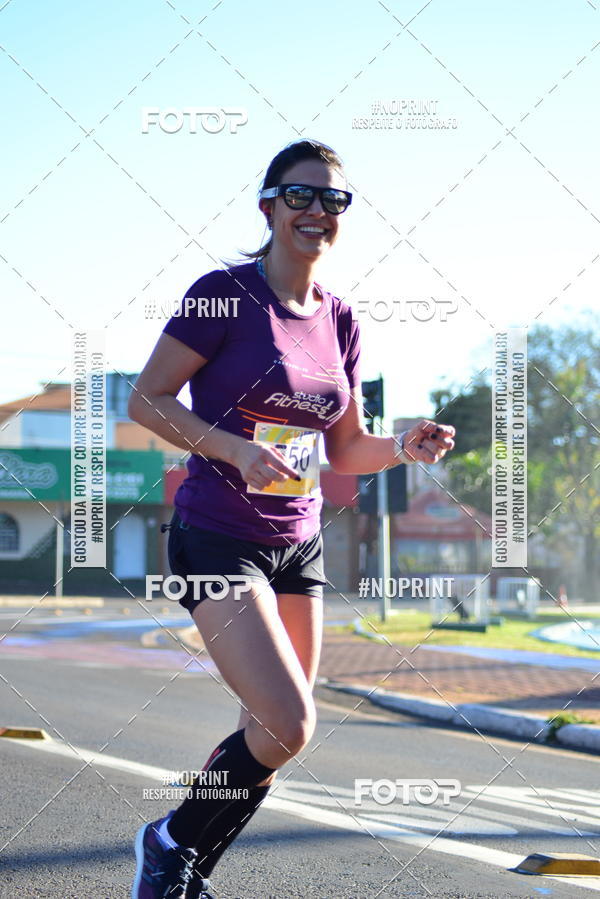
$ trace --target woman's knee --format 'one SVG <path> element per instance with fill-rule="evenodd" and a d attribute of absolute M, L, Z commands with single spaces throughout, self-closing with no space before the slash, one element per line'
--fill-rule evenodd
<path fill-rule="evenodd" d="M 316 724 L 316 709 L 311 696 L 296 710 L 296 714 L 291 714 L 285 722 L 281 741 L 288 751 L 294 756 L 303 749 L 309 742 L 313 736 Z"/>
<path fill-rule="evenodd" d="M 281 757 L 280 765 L 303 749 L 308 743 L 312 737 L 316 726 L 316 709 L 312 695 L 295 697 L 273 709 L 265 720 L 256 723 L 263 727 L 266 740 L 270 744 L 269 748 L 270 752 Z"/>

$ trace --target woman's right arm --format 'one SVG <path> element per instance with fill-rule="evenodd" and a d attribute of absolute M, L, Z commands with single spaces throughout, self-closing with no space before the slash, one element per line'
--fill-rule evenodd
<path fill-rule="evenodd" d="M 208 423 L 185 407 L 176 397 L 193 375 L 207 363 L 207 359 L 170 335 L 163 333 L 134 386 L 128 403 L 128 413 L 130 418 L 185 451 L 224 461 L 239 469 L 244 481 L 259 489 L 274 481 L 296 476 L 295 471 L 287 465 L 279 452 L 252 442 Z"/>

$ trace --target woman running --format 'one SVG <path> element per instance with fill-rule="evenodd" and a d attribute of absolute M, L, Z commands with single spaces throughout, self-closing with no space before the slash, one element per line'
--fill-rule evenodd
<path fill-rule="evenodd" d="M 132 893 L 133 899 L 210 899 L 209 877 L 218 860 L 262 803 L 279 769 L 312 739 L 316 717 L 312 693 L 320 655 L 324 577 L 321 538 L 318 438 L 322 432 L 330 466 L 339 473 L 372 473 L 405 462 L 437 462 L 453 445 L 454 428 L 425 420 L 403 435 L 384 437 L 368 434 L 362 423 L 359 328 L 350 308 L 314 280 L 320 260 L 337 239 L 343 217 L 351 202 L 341 160 L 331 147 L 304 139 L 284 147 L 268 166 L 258 203 L 271 232 L 269 240 L 243 264 L 205 274 L 187 291 L 180 314 L 170 319 L 138 380 L 129 404 L 130 417 L 190 454 L 187 478 L 177 492 L 169 539 L 169 560 L 174 575 L 197 576 L 179 602 L 188 609 L 224 681 L 240 699 L 239 727 L 213 750 L 203 770 L 204 784 L 216 783 L 226 772 L 227 796 L 215 789 L 213 798 L 193 785 L 180 807 L 141 828 L 136 839 L 137 868 Z M 181 389 L 189 381 L 192 412 L 176 399 Z M 217 591 L 209 577 L 231 589 Z"/>

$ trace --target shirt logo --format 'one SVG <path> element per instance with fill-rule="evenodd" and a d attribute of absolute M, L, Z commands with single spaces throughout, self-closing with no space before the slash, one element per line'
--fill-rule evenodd
<path fill-rule="evenodd" d="M 278 407 L 287 409 L 292 408 L 316 414 L 319 419 L 326 420 L 337 415 L 339 411 L 336 405 L 335 409 L 330 408 L 335 404 L 333 399 L 327 402 L 326 398 L 318 394 L 308 394 L 303 391 L 296 391 L 292 396 L 279 392 L 273 393 L 269 398 L 265 400 L 265 404 L 272 404 Z"/>

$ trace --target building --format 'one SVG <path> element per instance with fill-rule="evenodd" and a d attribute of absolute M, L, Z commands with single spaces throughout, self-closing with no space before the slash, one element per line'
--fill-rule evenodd
<path fill-rule="evenodd" d="M 69 449 L 0 447 L 0 591 L 4 593 L 55 593 L 57 565 L 57 534 L 61 534 L 63 559 L 63 590 L 64 594 L 105 595 L 128 595 L 128 590 L 139 595 L 147 571 L 156 571 L 160 555 L 159 524 L 164 510 L 163 455 L 160 451 L 133 451 L 107 450 L 107 570 L 95 568 L 76 568 L 71 571 L 70 510 L 71 455 Z"/>
<path fill-rule="evenodd" d="M 457 503 L 441 488 L 434 486 L 419 492 L 410 498 L 407 514 L 392 516 L 392 554 L 398 568 L 398 573 L 406 574 L 449 573 L 487 573 L 491 565 L 491 546 L 492 520 L 488 515 L 464 503 Z"/>
<path fill-rule="evenodd" d="M 64 594 L 135 596 L 144 595 L 146 573 L 169 575 L 167 537 L 159 528 L 172 517 L 174 493 L 186 474 L 185 453 L 128 418 L 127 404 L 135 374 L 121 376 L 115 373 L 106 375 L 107 393 L 106 439 L 107 445 L 107 569 L 70 568 L 70 502 L 71 386 L 67 383 L 47 385 L 39 394 L 0 405 L 0 593 L 55 593 L 57 531 L 62 535 L 63 569 L 62 585 Z M 355 590 L 358 557 L 355 477 L 337 475 L 324 465 L 321 476 L 324 504 L 322 517 L 326 570 L 335 591 Z"/>
<path fill-rule="evenodd" d="M 79 568 L 70 571 L 70 496 L 71 384 L 48 385 L 36 395 L 0 405 L 0 592 L 40 594 L 55 592 L 57 530 L 63 522 L 63 593 L 91 595 L 145 595 L 145 574 L 168 574 L 167 535 L 160 532 L 160 525 L 171 520 L 175 491 L 186 475 L 184 452 L 127 418 L 127 401 L 136 375 L 107 374 L 107 570 Z M 444 468 L 438 465 L 434 474 L 443 487 L 437 487 L 422 466 L 407 466 L 408 513 L 390 516 L 391 574 L 489 571 L 489 516 L 456 503 L 443 490 Z M 322 523 L 326 572 L 332 593 L 356 592 L 360 574 L 376 575 L 376 519 L 358 512 L 358 477 L 336 474 L 326 463 L 321 470 L 323 501 Z M 394 434 L 411 427 L 420 419 L 399 419 L 394 422 Z"/>
<path fill-rule="evenodd" d="M 63 593 L 70 594 L 127 596 L 129 590 L 137 595 L 143 592 L 145 573 L 156 571 L 161 557 L 162 537 L 159 526 L 164 514 L 164 466 L 175 454 L 178 460 L 182 454 L 161 438 L 133 433 L 131 426 L 139 432 L 144 430 L 127 419 L 126 408 L 133 375 L 110 374 L 106 379 L 107 513 L 107 570 L 92 568 L 70 569 L 71 387 L 66 383 L 47 385 L 38 394 L 0 405 L 0 592 L 9 593 L 54 594 L 57 566 L 57 532 L 62 536 L 63 570 Z"/>

